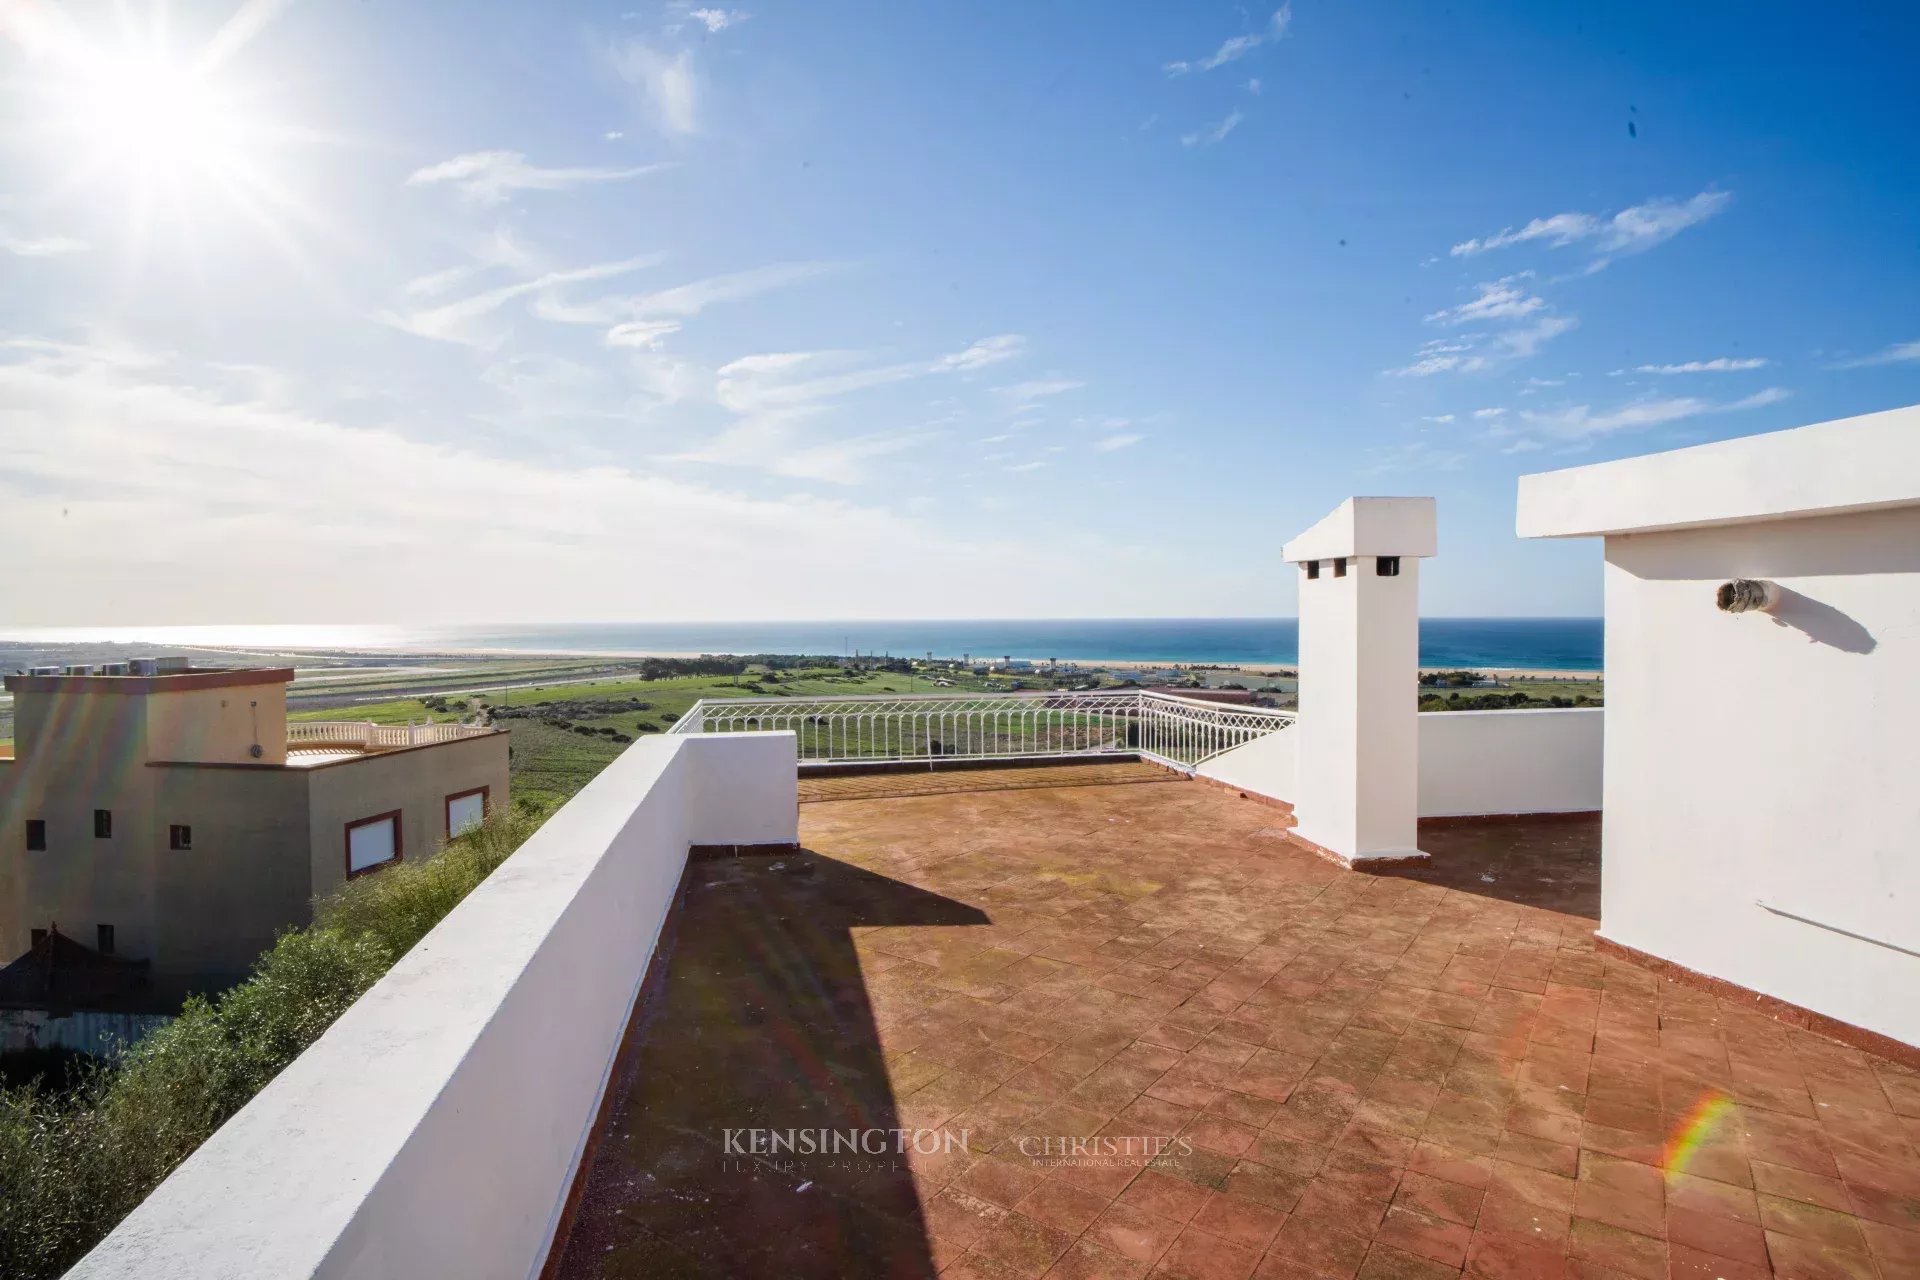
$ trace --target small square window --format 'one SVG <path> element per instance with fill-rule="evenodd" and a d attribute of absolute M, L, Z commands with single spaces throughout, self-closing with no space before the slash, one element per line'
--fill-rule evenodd
<path fill-rule="evenodd" d="M 111 838 L 112 832 L 112 815 L 110 810 L 102 809 L 95 809 L 93 813 L 94 837 L 100 839 Z"/>
<path fill-rule="evenodd" d="M 115 930 L 113 925 L 104 923 L 96 925 L 96 950 L 102 955 L 113 955 L 115 951 Z"/>
<path fill-rule="evenodd" d="M 1306 562 L 1306 575 L 1309 580 L 1317 580 L 1320 576 L 1320 562 L 1317 560 L 1311 560 Z"/>
<path fill-rule="evenodd" d="M 1333 570 L 1333 576 L 1336 578 L 1344 578 L 1347 574 L 1347 559 L 1343 557 L 1332 560 Z"/>
<path fill-rule="evenodd" d="M 173 824 L 169 826 L 170 842 L 170 848 L 175 851 L 186 851 L 192 849 L 192 829 L 189 825 Z"/>
<path fill-rule="evenodd" d="M 25 823 L 25 830 L 26 850 L 31 851 L 43 851 L 47 848 L 46 839 L 46 822 L 42 819 L 28 819 Z"/>
<path fill-rule="evenodd" d="M 1376 570 L 1377 576 L 1387 577 L 1398 576 L 1400 572 L 1400 556 L 1381 556 L 1376 558 Z"/>
<path fill-rule="evenodd" d="M 30 933 L 30 947 L 39 948 L 47 939 L 48 931 L 42 928 L 31 928 Z"/>

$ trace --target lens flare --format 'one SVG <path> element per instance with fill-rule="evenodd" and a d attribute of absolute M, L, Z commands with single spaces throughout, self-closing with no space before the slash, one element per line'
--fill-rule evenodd
<path fill-rule="evenodd" d="M 1733 1114 L 1735 1105 L 1731 1097 L 1719 1090 L 1709 1090 L 1702 1094 L 1669 1134 L 1663 1146 L 1661 1167 L 1669 1179 L 1686 1172 L 1695 1155 L 1724 1120 Z"/>

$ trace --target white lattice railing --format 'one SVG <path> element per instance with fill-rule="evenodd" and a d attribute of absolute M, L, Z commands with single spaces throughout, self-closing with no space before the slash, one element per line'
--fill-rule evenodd
<path fill-rule="evenodd" d="M 802 764 L 1117 755 L 1137 755 L 1188 769 L 1216 754 L 1294 724 L 1294 713 L 1132 690 L 1100 693 L 1038 693 L 995 695 L 853 696 L 700 700 L 670 728 L 672 733 L 790 730 L 797 734 Z"/>
<path fill-rule="evenodd" d="M 288 746 L 351 746 L 366 749 L 412 746 L 445 742 L 492 732 L 488 726 L 452 722 L 411 725 L 382 725 L 369 721 L 289 721 L 287 728 Z"/>

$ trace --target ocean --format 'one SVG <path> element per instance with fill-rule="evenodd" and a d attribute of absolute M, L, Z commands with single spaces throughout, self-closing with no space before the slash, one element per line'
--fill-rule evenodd
<path fill-rule="evenodd" d="M 598 652 L 783 653 L 877 653 L 897 656 L 1054 658 L 1100 661 L 1158 661 L 1213 664 L 1292 663 L 1298 660 L 1298 619 L 1156 619 L 873 621 L 839 623 L 585 624 L 560 627 L 452 628 L 435 634 L 429 645 L 456 648 Z M 1507 667 L 1595 671 L 1602 666 L 1602 619 L 1433 618 L 1420 620 L 1420 664 L 1426 666 Z"/>
<path fill-rule="evenodd" d="M 360 627 L 244 626 L 70 628 L 0 635 L 0 640 L 128 641 L 164 645 L 217 645 L 256 648 L 369 648 L 438 651 L 503 651 L 594 654 L 767 653 L 933 655 L 1212 664 L 1291 664 L 1298 660 L 1297 619 L 938 620 L 791 622 L 525 624 L 435 627 L 376 626 Z M 1420 623 L 1420 663 L 1424 666 L 1599 670 L 1602 665 L 1602 621 L 1598 618 L 1427 618 Z"/>

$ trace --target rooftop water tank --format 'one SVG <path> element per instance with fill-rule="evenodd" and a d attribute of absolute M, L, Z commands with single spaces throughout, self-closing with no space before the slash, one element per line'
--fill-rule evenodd
<path fill-rule="evenodd" d="M 64 667 L 63 674 L 70 676 L 87 676 L 93 674 L 93 667 L 88 664 L 71 664 Z"/>
<path fill-rule="evenodd" d="M 132 674 L 138 676 L 152 676 L 158 673 L 157 659 L 149 657 L 131 659 L 128 665 Z"/>
<path fill-rule="evenodd" d="M 183 672 L 190 669 L 190 657 L 177 655 L 155 657 L 156 672 L 162 674 Z"/>
<path fill-rule="evenodd" d="M 63 669 L 56 665 L 41 665 L 29 667 L 27 674 L 31 676 L 57 676 L 63 674 Z"/>
<path fill-rule="evenodd" d="M 130 674 L 130 664 L 126 662 L 109 662 L 98 665 L 98 674 L 105 676 L 126 676 Z"/>

